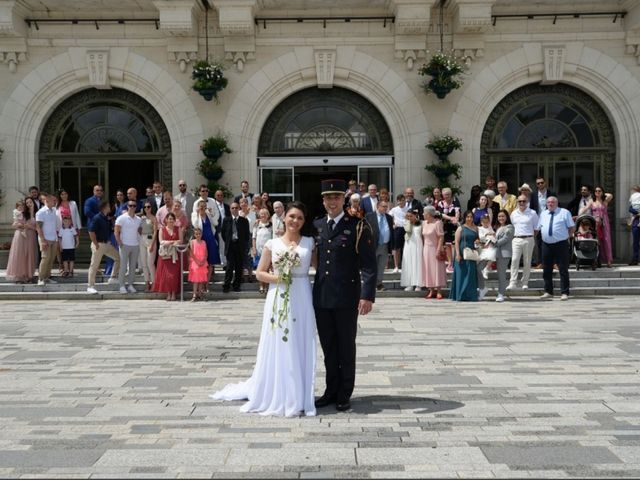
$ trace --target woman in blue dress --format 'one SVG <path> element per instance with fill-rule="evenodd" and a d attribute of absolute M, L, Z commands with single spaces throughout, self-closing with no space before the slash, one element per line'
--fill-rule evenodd
<path fill-rule="evenodd" d="M 466 211 L 463 217 L 465 222 L 455 231 L 455 239 L 454 246 L 456 257 L 449 298 L 456 301 L 478 301 L 477 284 L 477 262 L 463 259 L 463 250 L 467 247 L 475 250 L 476 247 L 475 242 L 479 239 L 477 227 L 474 224 L 474 215 L 472 211 Z"/>
<path fill-rule="evenodd" d="M 209 269 L 209 282 L 214 274 L 214 265 L 222 263 L 221 262 L 216 234 L 217 219 L 211 218 L 210 214 L 207 210 L 207 203 L 200 199 L 197 203 L 197 209 L 192 215 L 192 227 L 201 229 L 202 233 L 202 239 L 206 243 L 207 249 L 207 254 Z M 208 281 L 205 285 L 205 292 L 208 291 Z"/>
<path fill-rule="evenodd" d="M 472 209 L 473 215 L 473 222 L 476 226 L 480 225 L 481 219 L 484 215 L 489 215 L 490 223 L 493 224 L 493 213 L 490 207 L 491 200 L 485 195 L 483 193 L 479 198 L 476 207 Z"/>

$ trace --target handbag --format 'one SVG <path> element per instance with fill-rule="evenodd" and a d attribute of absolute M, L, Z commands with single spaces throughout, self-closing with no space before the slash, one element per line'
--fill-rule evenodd
<path fill-rule="evenodd" d="M 479 258 L 483 261 L 488 261 L 492 262 L 496 261 L 496 247 L 491 246 L 489 247 L 485 247 L 480 250 Z"/>
<path fill-rule="evenodd" d="M 445 250 L 444 249 L 440 249 L 437 251 L 436 258 L 439 261 L 446 261 L 447 259 L 447 255 Z"/>
<path fill-rule="evenodd" d="M 466 246 L 463 250 L 463 259 L 465 260 L 477 262 L 480 260 L 480 256 L 477 250 L 472 249 Z"/>

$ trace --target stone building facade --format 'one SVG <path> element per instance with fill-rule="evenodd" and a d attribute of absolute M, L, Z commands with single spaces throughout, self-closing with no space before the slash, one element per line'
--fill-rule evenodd
<path fill-rule="evenodd" d="M 0 0 L 0 109 L 1 185 L 6 201 L 0 212 L 0 222 L 8 223 L 13 202 L 33 184 L 52 189 L 64 186 L 82 200 L 93 182 L 103 182 L 110 192 L 133 183 L 142 187 L 157 178 L 173 190 L 181 177 L 192 187 L 204 181 L 196 171 L 202 139 L 221 130 L 228 135 L 233 152 L 219 160 L 226 173 L 222 179 L 237 194 L 241 179 L 248 179 L 252 191 L 269 190 L 279 196 L 313 202 L 321 178 L 331 175 L 377 183 L 395 193 L 410 185 L 418 190 L 435 181 L 424 168 L 436 158 L 424 146 L 433 135 L 450 134 L 462 138 L 464 147 L 449 158 L 462 165 L 461 198 L 465 204 L 470 187 L 490 173 L 508 180 L 513 193 L 522 182 L 532 183 L 542 173 L 567 202 L 583 183 L 602 184 L 616 196 L 610 213 L 619 257 L 628 255 L 628 234 L 624 227 L 630 186 L 640 183 L 640 0 L 583 0 L 570 2 L 505 0 Z M 441 48 L 463 58 L 468 67 L 463 86 L 441 99 L 424 93 L 418 67 Z M 226 62 L 229 85 L 220 95 L 219 103 L 207 102 L 192 89 L 191 66 L 208 51 L 210 58 Z"/>

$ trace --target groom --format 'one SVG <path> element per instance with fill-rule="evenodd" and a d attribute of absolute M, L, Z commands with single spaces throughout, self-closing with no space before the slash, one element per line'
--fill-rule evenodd
<path fill-rule="evenodd" d="M 376 266 L 375 249 L 371 228 L 366 221 L 344 214 L 345 181 L 341 180 L 326 180 L 321 183 L 323 202 L 327 215 L 315 220 L 317 263 L 313 292 L 313 301 L 319 337 L 324 354 L 326 377 L 326 389 L 323 395 L 315 401 L 316 407 L 323 407 L 335 403 L 337 411 L 345 411 L 351 408 L 350 399 L 355 384 L 356 338 L 358 314 L 366 315 L 370 312 L 375 298 L 376 278 Z"/>

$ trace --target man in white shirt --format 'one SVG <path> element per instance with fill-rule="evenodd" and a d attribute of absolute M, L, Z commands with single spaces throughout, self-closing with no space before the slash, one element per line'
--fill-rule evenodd
<path fill-rule="evenodd" d="M 136 215 L 137 202 L 128 200 L 127 205 L 127 212 L 121 215 L 116 219 L 115 226 L 115 234 L 116 240 L 119 246 L 120 260 L 120 268 L 118 280 L 120 288 L 119 291 L 123 294 L 137 292 L 133 286 L 134 280 L 136 263 L 139 255 L 139 235 L 141 232 L 141 218 Z M 128 266 L 128 288 L 125 284 L 125 265 Z"/>
<path fill-rule="evenodd" d="M 272 224 L 273 238 L 279 237 L 283 235 L 285 231 L 284 218 L 284 207 L 283 202 L 277 201 L 273 203 L 274 213 L 271 219 Z"/>
<path fill-rule="evenodd" d="M 514 228 L 514 237 L 512 241 L 512 252 L 510 280 L 507 290 L 512 290 L 518 288 L 518 273 L 521 256 L 523 260 L 523 272 L 521 281 L 522 289 L 527 289 L 530 275 L 532 254 L 535 243 L 534 236 L 539 221 L 537 213 L 527 206 L 528 202 L 526 195 L 521 194 L 517 199 L 518 208 L 512 212 L 510 218 Z"/>
<path fill-rule="evenodd" d="M 41 255 L 41 259 L 38 270 L 38 285 L 44 286 L 48 282 L 55 283 L 51 278 L 51 268 L 58 252 L 58 231 L 61 226 L 60 221 L 55 208 L 56 198 L 53 194 L 44 194 L 46 197 L 44 206 L 36 212 L 35 218 Z"/>
<path fill-rule="evenodd" d="M 215 200 L 208 196 L 209 191 L 206 185 L 202 184 L 199 188 L 199 197 L 195 200 L 192 211 L 192 214 L 197 212 L 197 208 L 198 203 L 202 200 L 206 202 L 206 210 L 209 220 L 214 228 L 223 223 L 220 220 L 220 212 Z"/>
<path fill-rule="evenodd" d="M 393 238 L 392 242 L 393 248 L 394 268 L 393 272 L 396 273 L 400 271 L 401 267 L 401 256 L 403 251 L 405 230 L 404 229 L 405 214 L 412 207 L 406 201 L 406 197 L 402 194 L 398 194 L 396 198 L 396 206 L 391 209 L 389 213 L 393 219 Z"/>

